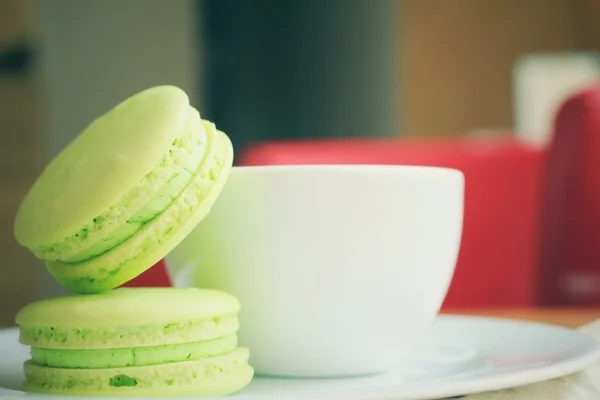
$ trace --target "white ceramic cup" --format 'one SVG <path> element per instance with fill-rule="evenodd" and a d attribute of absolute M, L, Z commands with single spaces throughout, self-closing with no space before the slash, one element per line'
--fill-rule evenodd
<path fill-rule="evenodd" d="M 174 286 L 194 286 L 224 290 L 237 296 L 243 305 L 240 314 L 240 344 L 250 348 L 251 362 L 257 374 L 300 377 L 328 377 L 370 374 L 389 370 L 401 362 L 402 357 L 428 329 L 438 312 L 453 276 L 462 233 L 464 185 L 463 174 L 457 170 L 429 167 L 391 166 L 332 166 L 290 166 L 234 167 L 224 190 L 206 219 L 167 258 L 167 268 Z"/>

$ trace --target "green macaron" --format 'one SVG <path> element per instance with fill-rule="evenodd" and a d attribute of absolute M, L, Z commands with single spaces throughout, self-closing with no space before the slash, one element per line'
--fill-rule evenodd
<path fill-rule="evenodd" d="M 25 196 L 16 215 L 14 231 L 17 241 L 43 260 L 51 274 L 64 286 L 76 292 L 93 293 L 117 287 L 137 276 L 163 258 L 206 216 L 224 185 L 233 163 L 233 147 L 228 137 L 210 122 L 202 119 L 197 110 L 190 105 L 188 97 L 181 89 L 171 86 L 159 86 L 142 91 L 125 100 L 92 122 L 48 165 Z"/>
<path fill-rule="evenodd" d="M 235 393 L 248 385 L 253 376 L 253 369 L 248 365 L 249 351 L 237 345 L 239 303 L 236 298 L 223 292 L 199 289 L 151 288 L 120 288 L 97 294 L 73 295 L 44 300 L 30 304 L 19 311 L 16 321 L 20 328 L 20 342 L 31 347 L 31 359 L 25 362 L 25 390 L 33 392 L 98 396 L 165 396 L 176 395 L 215 396 Z"/>

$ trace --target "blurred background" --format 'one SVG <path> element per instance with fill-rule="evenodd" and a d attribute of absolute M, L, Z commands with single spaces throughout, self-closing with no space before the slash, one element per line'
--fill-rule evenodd
<path fill-rule="evenodd" d="M 600 159 L 588 151 L 600 133 L 598 89 L 593 85 L 600 80 L 600 0 L 306 0 L 291 2 L 267 0 L 0 0 L 0 255 L 0 325 L 11 325 L 15 311 L 26 302 L 61 292 L 40 263 L 13 241 L 12 229 L 14 213 L 27 188 L 46 163 L 92 119 L 126 97 L 151 85 L 174 84 L 186 90 L 204 118 L 213 120 L 235 143 L 238 164 L 340 162 L 445 165 L 463 169 L 467 177 L 466 229 L 455 282 L 447 301 L 454 306 L 529 306 L 533 304 L 600 304 L 600 238 L 594 237 L 600 187 L 593 165 L 584 160 Z M 574 116 L 567 116 L 563 136 L 558 112 L 566 100 L 583 92 L 574 100 Z M 580 210 L 577 217 L 568 216 L 571 209 Z"/>

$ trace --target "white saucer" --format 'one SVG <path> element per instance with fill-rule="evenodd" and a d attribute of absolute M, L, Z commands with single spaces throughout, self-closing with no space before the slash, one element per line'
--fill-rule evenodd
<path fill-rule="evenodd" d="M 281 399 L 310 400 L 314 399 L 333 400 L 363 400 L 436 399 L 514 387 L 559 377 L 579 371 L 600 358 L 600 345 L 593 339 L 576 331 L 554 326 L 500 319 L 442 315 L 435 321 L 431 337 L 419 346 L 404 368 L 378 376 L 341 379 L 281 379 L 256 377 L 249 387 L 231 398 L 248 400 Z M 17 343 L 18 330 L 14 329 L 0 330 L 0 396 L 1 400 L 29 398 L 49 399 L 57 396 L 27 394 L 18 389 L 22 379 L 21 364 L 28 356 L 29 349 Z"/>

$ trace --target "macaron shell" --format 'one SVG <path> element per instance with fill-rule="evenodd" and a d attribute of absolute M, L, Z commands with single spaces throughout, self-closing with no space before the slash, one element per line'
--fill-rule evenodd
<path fill-rule="evenodd" d="M 45 263 L 49 271 L 63 286 L 77 292 L 90 293 L 99 292 L 117 287 L 134 278 L 161 260 L 187 236 L 209 212 L 224 187 L 233 163 L 233 148 L 230 140 L 224 133 L 217 131 L 219 149 L 212 155 L 221 155 L 221 174 L 206 188 L 204 177 L 199 174 L 167 210 L 146 225 L 133 237 L 106 253 L 90 260 L 75 264 L 53 261 Z"/>
<path fill-rule="evenodd" d="M 90 243 L 91 233 L 88 234 L 87 238 L 80 241 L 81 246 L 75 248 L 81 249 L 75 252 L 70 256 L 63 254 L 60 258 L 61 261 L 72 263 L 80 262 L 102 254 L 128 239 L 146 224 L 165 210 L 183 191 L 193 179 L 195 174 L 204 157 L 206 140 L 202 137 L 203 143 L 199 143 L 191 152 L 182 169 L 174 174 L 143 207 L 118 227 L 104 236 Z M 132 208 L 131 204 L 123 204 L 122 208 Z M 95 232 L 98 233 L 105 232 L 106 228 Z"/>
<path fill-rule="evenodd" d="M 54 394 L 66 394 L 96 396 L 170 396 L 178 395 L 217 396 L 232 394 L 246 387 L 253 378 L 254 370 L 248 365 L 249 351 L 244 348 L 240 348 L 222 356 L 206 358 L 198 360 L 137 367 L 90 369 L 66 369 L 41 366 L 28 361 L 24 366 L 26 380 L 23 386 L 26 391 Z"/>
<path fill-rule="evenodd" d="M 216 290 L 193 288 L 120 288 L 106 292 L 87 295 L 70 295 L 46 299 L 31 303 L 22 308 L 17 314 L 14 322 L 22 328 L 34 327 L 40 329 L 44 328 L 81 330 L 108 329 L 119 331 L 123 327 L 139 328 L 146 325 L 174 323 L 180 322 L 184 324 L 194 320 L 210 319 L 219 316 L 235 314 L 240 310 L 240 301 L 231 294 Z"/>
<path fill-rule="evenodd" d="M 100 215 L 117 202 L 158 165 L 168 152 L 170 146 L 186 129 L 185 124 L 190 111 L 188 96 L 181 89 L 171 86 L 159 86 L 141 92 L 126 100 L 92 123 L 64 149 L 46 168 L 30 189 L 19 208 L 15 223 L 15 235 L 18 242 L 30 248 L 53 243 L 78 232 L 82 224 Z"/>

